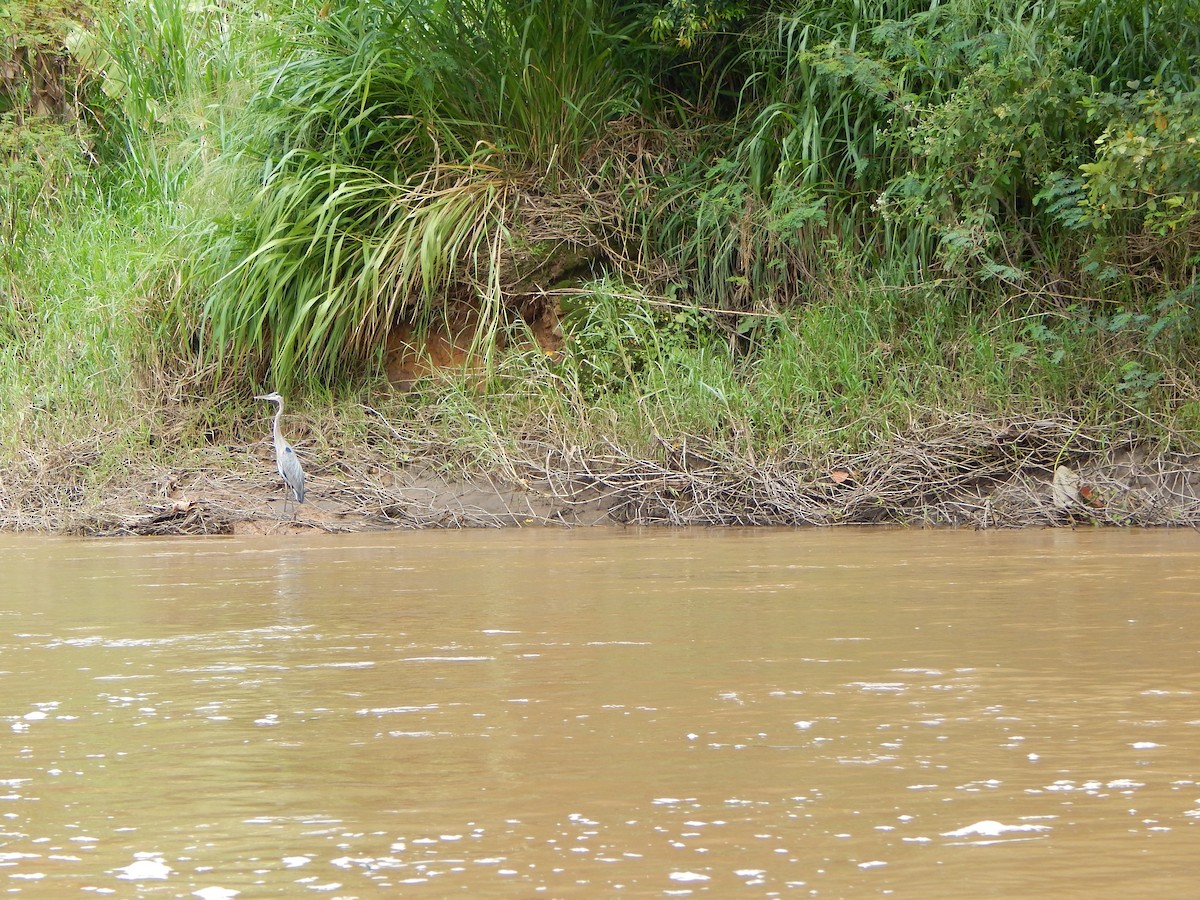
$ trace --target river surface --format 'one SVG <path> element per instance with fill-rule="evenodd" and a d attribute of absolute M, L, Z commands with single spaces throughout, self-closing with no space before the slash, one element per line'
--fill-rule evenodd
<path fill-rule="evenodd" d="M 28 897 L 536 897 L 1189 897 L 1200 883 L 1200 541 L 1195 531 L 624 530 L 427 531 L 320 537 L 86 540 L 0 536 L 0 893 Z"/>

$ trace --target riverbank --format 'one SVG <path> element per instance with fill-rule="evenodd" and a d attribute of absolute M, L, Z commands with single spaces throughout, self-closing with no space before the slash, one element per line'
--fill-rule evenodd
<path fill-rule="evenodd" d="M 108 475 L 97 481 L 88 468 L 101 457 L 103 437 L 24 457 L 0 470 L 0 528 L 94 536 L 348 532 L 389 529 L 480 527 L 901 525 L 995 528 L 1097 525 L 1129 527 L 1200 526 L 1200 456 L 1154 450 L 1129 440 L 1118 443 L 1066 420 L 958 416 L 919 424 L 875 450 L 816 460 L 793 453 L 760 460 L 736 455 L 710 442 L 684 439 L 661 442 L 655 459 L 639 458 L 613 445 L 588 451 L 545 439 L 516 441 L 486 464 L 452 464 L 446 453 L 377 414 L 371 441 L 336 446 L 309 437 L 297 445 L 309 477 L 306 504 L 286 504 L 267 440 L 195 450 L 169 464 L 107 466 Z"/>
<path fill-rule="evenodd" d="M 86 535 L 549 524 L 744 525 L 906 524 L 1012 527 L 1091 522 L 1124 526 L 1196 524 L 1194 465 L 1200 431 L 1200 85 L 1194 72 L 1200 29 L 1073 1 L 1029 17 L 1001 4 L 832 9 L 825 5 L 725 7 L 728 18 L 689 22 L 675 6 L 501 3 L 473 15 L 437 4 L 351 3 L 320 10 L 267 0 L 246 5 L 102 4 L 68 20 L 43 9 L 15 25 L 14 64 L 0 91 L 0 314 L 0 527 Z M 268 411 L 250 397 L 275 389 L 289 399 L 284 428 L 308 470 L 311 501 L 285 517 L 270 451 Z"/>

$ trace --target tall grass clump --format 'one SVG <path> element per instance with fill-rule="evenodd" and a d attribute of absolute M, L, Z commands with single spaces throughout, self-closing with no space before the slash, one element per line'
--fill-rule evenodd
<path fill-rule="evenodd" d="M 263 134 L 246 156 L 262 174 L 261 188 L 243 212 L 222 223 L 203 260 L 213 286 L 206 309 L 216 347 L 266 357 L 276 380 L 358 370 L 381 345 L 390 326 L 457 299 L 493 314 L 504 301 L 505 280 L 536 247 L 589 240 L 589 212 L 579 184 L 585 159 L 610 122 L 637 108 L 639 84 L 623 61 L 628 36 L 608 30 L 607 5 L 597 0 L 480 0 L 427 4 L 375 1 L 334 6 L 325 18 L 304 12 L 278 50 L 281 61 L 255 103 Z"/>

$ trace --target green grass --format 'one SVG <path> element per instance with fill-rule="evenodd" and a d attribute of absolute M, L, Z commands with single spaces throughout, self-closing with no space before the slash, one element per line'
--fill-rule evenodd
<path fill-rule="evenodd" d="M 689 435 L 725 446 L 731 453 L 756 458 L 797 450 L 818 457 L 873 448 L 926 413 L 1073 417 L 1089 425 L 1119 424 L 1138 414 L 1153 421 L 1152 408 L 1166 397 L 1155 393 L 1151 371 L 1166 362 L 1146 354 L 1144 333 L 1110 331 L 1103 323 L 998 314 L 991 302 L 976 309 L 951 287 L 899 288 L 874 280 L 850 284 L 830 299 L 779 315 L 749 317 L 731 345 L 728 334 L 685 327 L 691 318 L 674 307 L 649 300 L 633 301 L 629 290 L 601 283 L 586 316 L 567 321 L 572 340 L 561 396 L 590 411 L 604 410 L 625 441 L 651 454 L 657 439 Z M 1149 385 L 1146 397 L 1135 396 Z"/>
<path fill-rule="evenodd" d="M 136 305 L 130 303 L 143 272 L 125 225 L 99 206 L 88 209 L 80 204 L 75 227 L 55 229 L 42 235 L 35 252 L 26 253 L 13 279 L 19 284 L 18 340 L 4 343 L 0 379 L 5 414 L 26 424 L 18 433 L 57 429 L 59 438 L 69 438 L 73 429 L 66 423 L 77 416 L 83 419 L 79 431 L 118 419 L 122 397 L 132 394 L 137 377 L 136 348 L 140 344 Z"/>

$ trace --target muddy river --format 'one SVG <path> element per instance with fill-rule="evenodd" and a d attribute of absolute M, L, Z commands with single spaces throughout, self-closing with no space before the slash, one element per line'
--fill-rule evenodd
<path fill-rule="evenodd" d="M 0 535 L 0 892 L 23 897 L 580 897 L 1189 897 L 1200 882 L 1200 536 L 1191 531 L 508 530 L 271 538 L 76 540 Z"/>

